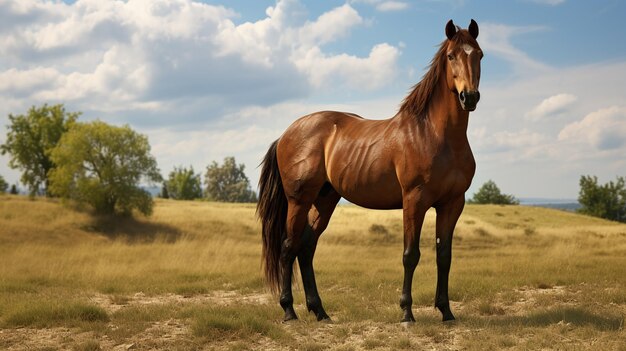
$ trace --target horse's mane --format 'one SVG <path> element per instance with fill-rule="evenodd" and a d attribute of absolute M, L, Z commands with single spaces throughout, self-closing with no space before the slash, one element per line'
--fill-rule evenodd
<path fill-rule="evenodd" d="M 428 71 L 423 76 L 421 81 L 414 86 L 411 92 L 403 101 L 399 110 L 402 113 L 407 113 L 421 120 L 426 119 L 428 107 L 432 101 L 432 97 L 441 76 L 445 74 L 447 53 L 447 45 L 448 38 L 441 43 L 437 52 L 431 61 Z M 460 30 L 451 40 L 456 44 L 472 44 L 477 47 L 476 41 L 468 34 L 466 30 Z"/>

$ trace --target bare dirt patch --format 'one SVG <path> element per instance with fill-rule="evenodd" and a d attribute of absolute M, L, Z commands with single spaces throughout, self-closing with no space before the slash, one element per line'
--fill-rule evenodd
<path fill-rule="evenodd" d="M 89 297 L 89 300 L 105 310 L 109 313 L 114 313 L 124 308 L 142 306 L 176 304 L 196 304 L 226 306 L 239 303 L 248 304 L 264 305 L 270 303 L 271 299 L 271 295 L 264 293 L 241 294 L 235 291 L 222 291 L 224 290 L 198 295 L 181 295 L 172 293 L 161 295 L 147 295 L 141 292 L 135 294 L 131 296 L 121 296 L 103 294 L 99 293 Z"/>
<path fill-rule="evenodd" d="M 72 350 L 88 342 L 96 342 L 102 350 L 180 350 L 211 348 L 216 345 L 196 345 L 191 333 L 188 321 L 176 319 L 153 322 L 139 332 L 125 339 L 123 343 L 116 342 L 106 335 L 93 332 L 85 332 L 77 328 L 28 328 L 0 329 L 0 349 L 9 351 L 26 350 Z M 271 295 L 263 293 L 241 294 L 235 291 L 215 291 L 207 294 L 188 296 L 175 294 L 155 295 L 150 296 L 143 293 L 137 293 L 131 296 L 110 295 L 98 293 L 87 299 L 93 303 L 104 309 L 109 315 L 131 307 L 159 305 L 188 304 L 228 306 L 234 304 L 268 304 L 271 299 Z M 107 327 L 111 331 L 116 331 L 121 327 L 109 322 Z M 272 344 L 267 340 L 259 340 L 259 346 Z M 223 345 L 227 350 L 229 345 Z"/>

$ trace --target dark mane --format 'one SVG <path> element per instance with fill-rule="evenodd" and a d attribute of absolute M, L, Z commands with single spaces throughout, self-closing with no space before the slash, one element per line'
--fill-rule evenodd
<path fill-rule="evenodd" d="M 414 86 L 411 92 L 403 101 L 399 110 L 402 113 L 408 113 L 419 119 L 425 119 L 429 105 L 431 102 L 433 94 L 441 76 L 445 74 L 447 53 L 446 50 L 448 38 L 441 43 L 437 52 L 431 61 L 428 71 L 423 76 L 421 81 Z M 461 30 L 456 34 L 452 40 L 456 44 L 463 44 L 468 43 L 477 46 L 476 42 L 469 34 L 466 30 Z"/>

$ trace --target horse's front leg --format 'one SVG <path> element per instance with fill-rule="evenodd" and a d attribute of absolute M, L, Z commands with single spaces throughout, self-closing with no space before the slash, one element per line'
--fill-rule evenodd
<path fill-rule="evenodd" d="M 464 207 L 465 200 L 463 195 L 451 201 L 436 208 L 437 212 L 436 227 L 436 244 L 437 268 L 438 272 L 437 277 L 437 287 L 435 299 L 435 305 L 441 312 L 443 316 L 443 321 L 455 320 L 455 318 L 450 309 L 448 290 L 448 281 L 452 255 L 452 245 L 453 233 L 458 219 Z"/>
<path fill-rule="evenodd" d="M 412 192 L 404 194 L 403 199 L 403 214 L 404 236 L 404 249 L 403 256 L 404 276 L 402 293 L 400 300 L 400 306 L 403 311 L 403 317 L 402 322 L 416 322 L 412 312 L 412 283 L 414 272 L 419 262 L 420 256 L 419 244 L 421 229 L 424 219 L 425 214 L 428 208 L 420 204 L 420 193 L 417 189 Z"/>

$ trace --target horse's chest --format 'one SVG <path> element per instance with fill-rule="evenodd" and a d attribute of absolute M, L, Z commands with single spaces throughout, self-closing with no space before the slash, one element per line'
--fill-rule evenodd
<path fill-rule="evenodd" d="M 471 152 L 472 151 L 459 153 L 449 153 L 442 157 L 438 158 L 433 166 L 429 181 L 433 187 L 439 198 L 446 197 L 455 197 L 464 194 L 471 184 L 475 170 L 475 161 Z"/>

